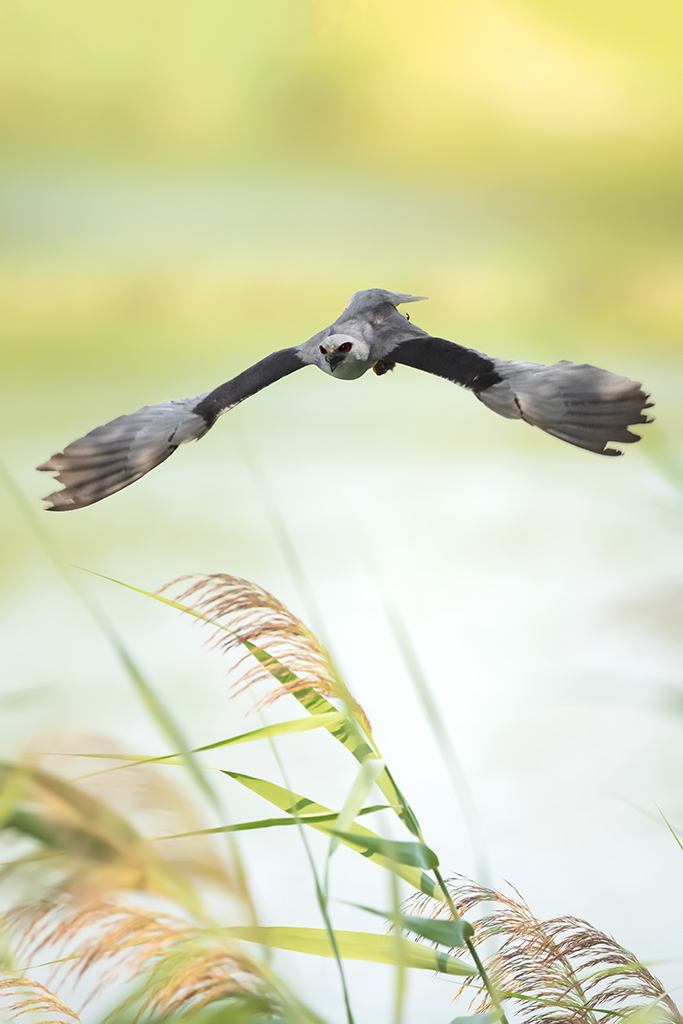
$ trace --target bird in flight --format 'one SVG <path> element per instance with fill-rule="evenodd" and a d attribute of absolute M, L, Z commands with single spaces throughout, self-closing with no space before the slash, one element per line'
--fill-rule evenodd
<path fill-rule="evenodd" d="M 400 363 L 444 378 L 473 392 L 483 404 L 503 417 L 523 420 L 568 443 L 604 455 L 621 455 L 619 450 L 607 447 L 609 442 L 632 443 L 641 439 L 628 426 L 652 422 L 643 412 L 652 406 L 639 383 L 597 367 L 563 360 L 551 365 L 493 358 L 425 332 L 398 311 L 398 305 L 418 301 L 423 297 L 376 289 L 356 292 L 336 321 L 300 345 L 275 351 L 226 383 L 195 398 L 166 401 L 117 418 L 73 442 L 37 468 L 54 474 L 63 488 L 45 497 L 50 512 L 84 508 L 126 487 L 166 460 L 180 445 L 203 437 L 221 415 L 264 388 L 309 364 L 340 380 L 355 380 L 371 368 L 380 376 Z"/>

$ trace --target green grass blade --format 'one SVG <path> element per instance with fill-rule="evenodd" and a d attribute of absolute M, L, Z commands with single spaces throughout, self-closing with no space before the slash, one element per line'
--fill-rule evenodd
<path fill-rule="evenodd" d="M 334 738 L 344 746 L 361 765 L 371 755 L 379 756 L 376 746 L 364 736 L 358 722 L 347 714 L 339 723 L 325 726 Z M 388 803 L 395 807 L 395 812 L 414 836 L 421 838 L 420 828 L 417 819 L 387 768 L 376 782 Z M 185 604 L 163 596 L 101 574 L 93 574 L 150 598 L 233 635 L 236 635 L 219 622 L 206 616 Z M 278 682 L 285 684 L 296 681 L 297 676 L 266 652 L 247 641 L 241 642 Z M 311 715 L 341 714 L 333 704 L 313 689 L 302 689 L 292 694 Z"/>
<path fill-rule="evenodd" d="M 448 948 L 459 948 L 465 946 L 465 939 L 472 937 L 475 931 L 469 922 L 462 920 L 442 920 L 426 918 L 419 915 L 401 915 L 401 923 L 403 927 L 419 936 Z"/>
<path fill-rule="evenodd" d="M 424 871 L 412 866 L 398 862 L 383 854 L 380 848 L 383 842 L 374 832 L 360 825 L 354 824 L 347 834 L 353 839 L 341 838 L 342 843 L 359 852 L 359 842 L 368 851 L 367 859 L 402 878 L 412 887 L 436 899 L 443 899 L 441 891 L 432 878 Z M 226 775 L 287 813 L 304 821 L 303 814 L 332 813 L 330 809 L 290 790 L 265 780 L 235 772 L 220 770 Z M 332 823 L 324 822 L 311 823 L 311 827 L 328 835 L 334 831 Z M 369 842 L 375 841 L 378 845 L 377 852 L 369 851 Z"/>
<path fill-rule="evenodd" d="M 270 725 L 195 748 L 190 752 L 194 755 L 236 744 L 271 738 L 276 736 L 298 734 L 333 725 L 346 719 L 345 712 L 334 711 L 327 715 L 321 716 L 321 720 L 298 718 Z M 115 759 L 124 760 L 131 763 L 111 767 L 92 774 L 103 774 L 140 764 L 153 763 L 160 763 L 182 759 L 182 753 L 176 752 L 166 755 L 145 756 L 141 755 L 120 755 L 108 753 L 83 753 L 78 756 L 96 759 Z"/>
<path fill-rule="evenodd" d="M 344 746 L 361 765 L 371 756 L 379 757 L 379 752 L 375 745 L 370 743 L 361 731 L 357 721 L 346 715 L 344 721 L 337 726 L 329 726 L 328 730 L 334 738 Z M 377 784 L 390 805 L 394 806 L 396 813 L 412 834 L 421 838 L 420 828 L 417 819 L 394 780 L 387 766 L 377 779 Z M 316 691 L 311 689 L 301 689 L 292 694 L 311 715 L 323 715 L 335 711 L 334 705 Z M 245 645 L 251 652 L 282 685 L 296 680 L 297 676 L 266 653 L 245 641 Z"/>
<path fill-rule="evenodd" d="M 321 716 L 317 719 L 298 718 L 272 724 L 197 748 L 192 752 L 199 753 L 231 745 L 279 736 L 299 734 L 321 728 L 331 729 L 336 727 L 347 719 L 345 713 L 332 708 L 332 711 Z"/>
<path fill-rule="evenodd" d="M 158 836 L 147 840 L 156 842 L 169 839 L 191 838 L 196 836 L 231 832 L 255 830 L 266 828 L 284 826 L 294 826 L 298 824 L 315 824 L 323 822 L 335 823 L 339 816 L 335 811 L 306 814 L 297 813 L 296 817 L 279 818 L 268 818 L 192 831 L 171 835 Z M 388 805 L 382 804 L 361 809 L 357 814 L 365 815 L 388 809 Z"/>
<path fill-rule="evenodd" d="M 404 951 L 400 929 L 394 928 L 390 933 L 394 940 L 394 948 L 396 975 L 394 990 L 394 1024 L 403 1024 L 408 980 Z M 389 877 L 392 906 L 392 919 L 395 920 L 399 918 L 401 911 L 401 903 L 399 893 L 397 877 L 392 873 Z"/>
<path fill-rule="evenodd" d="M 374 757 L 368 757 L 363 764 L 339 813 L 335 831 L 331 838 L 328 854 L 328 860 L 332 856 L 340 841 L 340 835 L 346 832 L 359 814 L 379 775 L 384 769 L 384 762 Z"/>
<path fill-rule="evenodd" d="M 276 948 L 325 957 L 333 957 L 334 953 L 326 930 L 309 928 L 237 926 L 221 929 L 221 934 L 242 941 L 254 942 Z M 340 955 L 343 959 L 390 964 L 395 965 L 396 936 L 354 931 L 337 931 L 335 935 Z M 402 957 L 406 966 L 450 975 L 469 976 L 476 973 L 473 967 L 458 958 L 402 938 L 401 943 Z"/>
<path fill-rule="evenodd" d="M 387 920 L 394 921 L 402 928 L 430 941 L 434 942 L 449 948 L 457 948 L 465 946 L 465 940 L 474 934 L 474 929 L 470 923 L 461 919 L 457 920 L 445 920 L 429 918 L 419 915 L 411 915 L 399 914 L 397 919 L 394 915 L 365 905 L 355 904 L 361 909 Z"/>
<path fill-rule="evenodd" d="M 375 854 L 380 854 L 397 864 L 418 867 L 428 871 L 438 867 L 439 862 L 435 853 L 423 843 L 417 842 L 405 842 L 386 840 L 379 836 L 362 836 L 352 832 L 342 832 L 335 829 L 333 833 L 350 846 L 358 850 L 364 857 L 372 859 Z"/>
<path fill-rule="evenodd" d="M 683 844 L 679 835 L 675 828 L 672 825 L 659 807 L 656 807 L 662 819 L 667 827 L 673 838 L 681 850 L 683 850 Z"/>

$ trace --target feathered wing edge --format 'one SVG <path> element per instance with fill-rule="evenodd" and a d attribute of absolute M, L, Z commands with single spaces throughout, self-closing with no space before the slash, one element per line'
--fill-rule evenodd
<path fill-rule="evenodd" d="M 653 422 L 644 412 L 653 406 L 640 383 L 589 364 L 577 364 L 564 360 L 550 366 L 495 359 L 494 365 L 502 380 L 476 396 L 489 408 L 503 416 L 518 418 L 570 444 L 607 456 L 617 456 L 623 453 L 607 446 L 611 442 L 627 444 L 639 441 L 641 436 L 631 431 L 628 427 Z"/>
<path fill-rule="evenodd" d="M 51 503 L 47 511 L 62 511 L 86 507 L 128 486 L 162 463 L 182 444 L 201 438 L 213 425 L 218 417 L 263 388 L 305 365 L 295 347 L 275 352 L 225 384 L 196 398 L 166 401 L 117 418 L 89 432 L 37 467 L 40 471 L 53 473 L 63 488 L 46 496 L 45 501 Z"/>
<path fill-rule="evenodd" d="M 520 419 L 568 443 L 604 455 L 621 455 L 618 450 L 606 447 L 610 442 L 633 443 L 641 438 L 628 427 L 652 422 L 644 411 L 653 405 L 639 383 L 589 364 L 580 365 L 564 360 L 550 366 L 542 364 L 492 358 L 440 338 L 425 336 L 401 342 L 389 352 L 388 359 L 443 377 L 469 389 L 491 410 L 507 418 Z"/>
<path fill-rule="evenodd" d="M 47 511 L 61 511 L 86 507 L 130 485 L 167 459 L 180 444 L 199 438 L 209 430 L 210 424 L 193 412 L 199 398 L 177 401 L 170 400 L 154 406 L 147 406 L 94 429 L 36 468 L 40 471 L 53 473 L 63 488 L 46 496 L 44 500 L 52 503 Z"/>

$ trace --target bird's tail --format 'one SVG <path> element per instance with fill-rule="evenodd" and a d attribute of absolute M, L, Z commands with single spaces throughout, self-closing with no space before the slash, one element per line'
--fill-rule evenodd
<path fill-rule="evenodd" d="M 652 422 L 645 412 L 652 404 L 639 383 L 594 366 L 563 361 L 550 365 L 493 359 L 495 370 L 501 378 L 499 382 L 478 393 L 478 397 L 486 406 L 502 416 L 521 419 L 566 442 L 591 451 L 610 456 L 623 454 L 616 449 L 607 447 L 609 442 L 630 443 L 640 440 L 638 435 L 629 430 L 629 426 Z"/>
<path fill-rule="evenodd" d="M 192 411 L 203 396 L 191 399 L 166 401 L 157 405 L 144 407 L 134 413 L 122 416 L 94 429 L 39 466 L 38 470 L 53 473 L 63 488 L 47 496 L 44 500 L 51 503 L 46 510 L 53 511 L 71 510 L 88 506 L 131 484 L 167 459 L 179 445 L 199 438 L 209 430 L 210 423 Z"/>

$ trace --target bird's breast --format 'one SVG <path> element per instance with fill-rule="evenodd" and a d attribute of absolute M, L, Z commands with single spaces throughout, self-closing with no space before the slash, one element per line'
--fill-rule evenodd
<path fill-rule="evenodd" d="M 362 376 L 367 370 L 370 364 L 367 362 L 361 362 L 347 357 L 335 367 L 334 371 L 331 371 L 331 375 L 338 379 L 347 380 L 353 380 Z"/>

